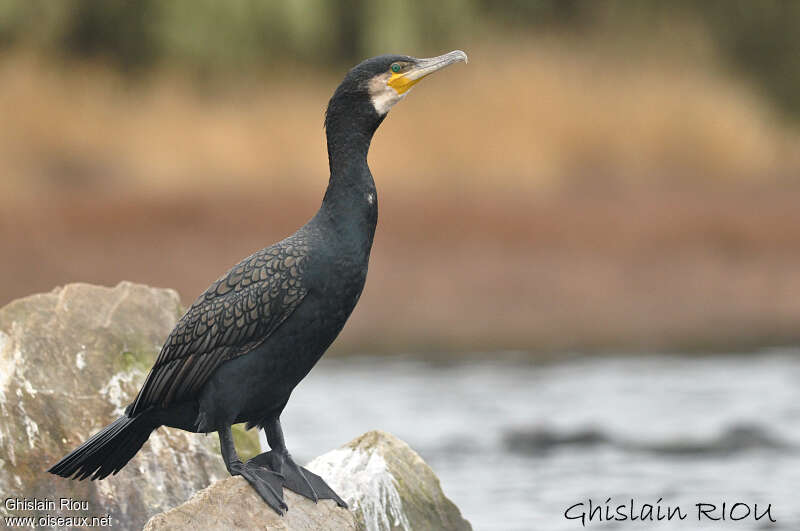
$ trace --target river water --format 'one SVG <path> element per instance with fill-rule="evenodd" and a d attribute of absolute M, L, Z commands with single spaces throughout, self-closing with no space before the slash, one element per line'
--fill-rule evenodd
<path fill-rule="evenodd" d="M 800 529 L 800 350 L 778 350 L 747 355 L 679 356 L 574 357 L 560 362 L 540 363 L 521 361 L 519 356 L 500 354 L 455 363 L 428 362 L 418 357 L 324 359 L 297 388 L 282 418 L 289 448 L 298 460 L 306 461 L 371 429 L 388 430 L 409 443 L 435 469 L 446 492 L 477 530 L 582 530 L 580 517 L 590 502 L 615 515 L 619 504 L 623 514 L 640 517 L 646 504 L 653 505 L 653 521 L 600 521 L 596 512 L 585 520 L 587 529 Z M 672 509 L 673 519 L 656 521 L 658 506 L 663 516 Z M 698 517 L 698 502 L 716 506 L 702 506 L 708 516 Z M 676 506 L 686 517 L 681 521 Z"/>

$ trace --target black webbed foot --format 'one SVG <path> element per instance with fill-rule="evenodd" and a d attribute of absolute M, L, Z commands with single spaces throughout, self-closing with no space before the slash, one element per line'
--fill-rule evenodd
<path fill-rule="evenodd" d="M 340 507 L 347 508 L 347 504 L 329 487 L 321 477 L 303 467 L 296 464 L 288 453 L 281 453 L 274 451 L 270 451 L 252 458 L 248 463 L 255 466 L 268 468 L 283 477 L 283 486 L 294 492 L 311 500 L 316 503 L 319 499 L 333 499 Z"/>
<path fill-rule="evenodd" d="M 281 516 L 289 509 L 283 500 L 282 489 L 285 479 L 283 475 L 274 471 L 267 467 L 261 466 L 251 460 L 244 464 L 241 461 L 237 460 L 231 464 L 230 469 L 231 475 L 240 475 L 245 478 L 264 501 L 277 513 Z"/>

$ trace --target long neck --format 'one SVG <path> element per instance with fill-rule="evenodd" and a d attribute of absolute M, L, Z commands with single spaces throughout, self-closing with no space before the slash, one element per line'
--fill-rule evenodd
<path fill-rule="evenodd" d="M 345 222 L 375 219 L 371 222 L 373 231 L 377 215 L 364 218 L 364 214 L 374 209 L 375 195 L 375 185 L 367 163 L 367 156 L 373 134 L 382 120 L 366 102 L 334 96 L 329 105 L 325 121 L 330 172 L 330 178 L 323 202 L 322 208 L 335 220 Z M 372 200 L 368 202 L 371 193 Z"/>

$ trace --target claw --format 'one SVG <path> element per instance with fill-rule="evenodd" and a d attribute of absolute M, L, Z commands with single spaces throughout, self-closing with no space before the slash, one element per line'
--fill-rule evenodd
<path fill-rule="evenodd" d="M 348 508 L 347 503 L 339 497 L 327 483 L 319 476 L 305 468 L 297 466 L 302 473 L 305 480 L 312 489 L 313 489 L 320 499 L 331 499 L 335 501 L 339 507 Z M 285 486 L 293 490 L 287 483 Z"/>
<path fill-rule="evenodd" d="M 321 477 L 296 464 L 289 454 L 270 451 L 251 458 L 245 466 L 252 466 L 269 469 L 274 476 L 281 478 L 283 487 L 288 489 L 317 503 L 321 499 L 333 499 L 340 507 L 347 508 L 347 504 L 329 487 Z"/>
<path fill-rule="evenodd" d="M 282 516 L 289 509 L 282 497 L 282 488 L 284 480 L 284 476 L 271 470 L 248 461 L 247 463 L 243 465 L 234 463 L 232 474 L 237 475 L 242 475 L 259 495 L 278 515 Z"/>
<path fill-rule="evenodd" d="M 311 483 L 305 475 L 303 469 L 292 460 L 288 458 L 286 464 L 291 471 L 288 475 L 288 477 L 284 484 L 285 487 L 311 500 L 315 503 L 319 501 L 319 496 Z"/>

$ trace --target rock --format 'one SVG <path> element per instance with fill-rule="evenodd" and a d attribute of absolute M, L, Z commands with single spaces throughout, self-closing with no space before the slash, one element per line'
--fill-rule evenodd
<path fill-rule="evenodd" d="M 290 491 L 284 489 L 284 497 L 289 509 L 282 518 L 265 504 L 248 483 L 242 477 L 230 477 L 212 485 L 196 494 L 187 502 L 166 512 L 152 517 L 144 527 L 144 531 L 215 530 L 225 531 L 233 529 L 244 530 L 252 529 L 267 530 L 357 530 L 356 523 L 353 513 L 336 505 L 332 500 L 321 500 L 317 504 Z"/>
<path fill-rule="evenodd" d="M 370 432 L 314 460 L 308 467 L 319 474 L 350 504 L 351 510 L 342 509 L 329 499 L 316 504 L 287 490 L 283 493 L 291 510 L 282 518 L 266 506 L 243 478 L 229 478 L 218 452 L 218 439 L 162 427 L 155 431 L 139 453 L 118 474 L 101 481 L 73 481 L 47 474 L 46 469 L 118 416 L 135 395 L 161 346 L 183 310 L 176 292 L 124 282 L 112 288 L 75 284 L 18 300 L 0 309 L 0 491 L 14 502 L 0 504 L 1 516 L 33 517 L 36 527 L 58 528 L 109 525 L 131 530 L 146 524 L 146 529 L 254 529 L 307 530 L 472 529 L 452 503 L 445 497 L 434 473 L 407 444 L 384 432 Z M 258 450 L 255 431 L 234 431 L 241 457 Z"/>
<path fill-rule="evenodd" d="M 385 432 L 370 431 L 340 448 L 329 452 L 313 460 L 307 467 L 323 477 L 336 492 L 348 502 L 350 510 L 339 508 L 332 500 L 323 500 L 316 504 L 285 489 L 283 493 L 290 510 L 281 518 L 262 502 L 258 496 L 242 478 L 230 478 L 216 483 L 198 493 L 185 504 L 153 517 L 145 526 L 145 531 L 211 529 L 253 529 L 305 531 L 346 530 L 388 531 L 396 529 L 411 530 L 471 530 L 471 526 L 461 515 L 459 510 L 443 493 L 438 479 L 428 465 L 404 442 Z"/>
<path fill-rule="evenodd" d="M 112 525 L 127 529 L 141 527 L 149 517 L 183 502 L 194 492 L 227 475 L 216 448 L 217 439 L 163 427 L 152 434 L 145 446 L 119 474 L 100 481 L 73 481 L 46 474 L 46 469 L 116 417 L 136 393 L 161 345 L 182 311 L 177 292 L 123 282 L 112 289 L 76 283 L 50 292 L 19 299 L 0 309 L 0 491 L 6 497 L 55 502 L 55 508 L 44 506 L 30 511 L 9 509 L 8 503 L 0 506 L 4 515 L 31 516 L 80 516 L 101 517 L 109 513 Z M 61 509 L 61 497 L 87 503 L 77 510 Z"/>
<path fill-rule="evenodd" d="M 368 432 L 340 448 L 319 456 L 308 465 L 308 469 L 323 477 L 326 481 L 349 505 L 356 518 L 359 528 L 371 531 L 398 529 L 411 530 L 471 530 L 471 525 L 462 517 L 458 508 L 444 495 L 439 481 L 433 471 L 421 457 L 403 441 L 386 432 L 376 430 Z"/>

